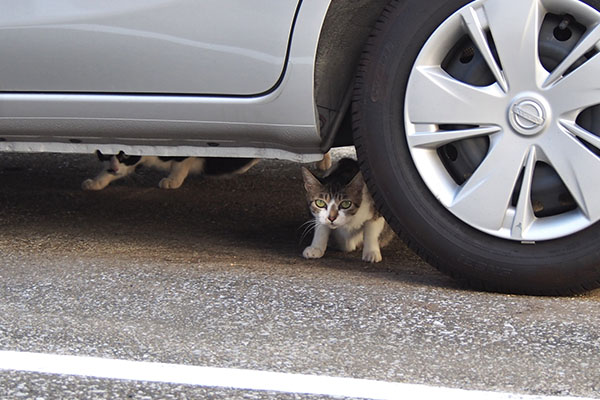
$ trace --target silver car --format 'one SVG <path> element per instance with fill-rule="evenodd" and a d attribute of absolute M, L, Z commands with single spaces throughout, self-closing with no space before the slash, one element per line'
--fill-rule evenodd
<path fill-rule="evenodd" d="M 127 153 L 136 155 L 257 157 L 309 162 L 318 161 L 333 146 L 355 144 L 365 179 L 381 212 L 410 247 L 437 268 L 482 289 L 531 294 L 568 294 L 600 286 L 600 0 L 307 0 L 0 0 L 0 151 L 17 152 Z"/>

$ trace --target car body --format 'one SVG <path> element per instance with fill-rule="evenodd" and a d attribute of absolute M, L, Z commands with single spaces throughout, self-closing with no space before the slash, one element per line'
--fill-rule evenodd
<path fill-rule="evenodd" d="M 0 151 L 131 154 L 138 155 L 275 158 L 303 162 L 319 161 L 332 146 L 356 143 L 361 169 L 378 207 L 399 235 L 429 263 L 479 288 L 521 293 L 564 294 L 600 286 L 600 247 L 596 238 L 600 231 L 600 190 L 594 177 L 600 166 L 599 84 L 600 2 L 596 0 L 129 0 L 102 2 L 98 0 L 0 1 L 4 11 L 0 19 L 0 47 L 3 57 L 0 73 Z"/>
<path fill-rule="evenodd" d="M 0 125 L 3 134 L 0 149 L 10 151 L 93 152 L 96 148 L 106 153 L 151 154 L 169 156 L 239 156 L 314 161 L 323 155 L 322 140 L 314 102 L 315 60 L 319 37 L 328 7 L 324 1 L 234 1 L 152 0 L 130 0 L 115 2 L 84 1 L 77 3 L 63 0 L 46 4 L 34 1 L 4 4 L 7 11 L 1 21 L 0 46 L 4 49 L 6 62 L 0 74 L 2 103 Z"/>

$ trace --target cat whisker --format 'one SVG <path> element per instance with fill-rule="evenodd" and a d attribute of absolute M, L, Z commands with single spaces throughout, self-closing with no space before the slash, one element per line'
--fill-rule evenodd
<path fill-rule="evenodd" d="M 317 222 L 315 219 L 311 219 L 302 224 L 298 229 L 304 228 L 301 236 L 299 241 L 300 245 L 302 242 L 308 234 L 316 228 Z"/>
<path fill-rule="evenodd" d="M 308 220 L 299 226 L 297 230 L 299 230 L 308 225 L 316 223 L 315 222 L 315 220 L 311 218 L 312 219 Z"/>
<path fill-rule="evenodd" d="M 297 231 L 301 230 L 302 228 L 303 232 L 302 236 L 306 235 L 307 231 L 313 230 L 316 225 L 316 221 L 313 219 L 311 219 L 305 222 L 297 228 Z"/>

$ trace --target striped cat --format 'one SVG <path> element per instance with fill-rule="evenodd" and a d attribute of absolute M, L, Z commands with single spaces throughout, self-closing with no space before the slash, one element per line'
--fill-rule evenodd
<path fill-rule="evenodd" d="M 380 248 L 388 244 L 394 236 L 393 232 L 384 219 L 377 211 L 366 187 L 356 161 L 348 158 L 342 160 L 323 178 L 319 178 L 314 175 L 306 168 L 302 168 L 304 182 L 309 208 L 314 218 L 310 223 L 314 226 L 314 234 L 312 242 L 302 253 L 305 258 L 321 258 L 324 254 L 331 236 L 334 247 L 346 252 L 350 252 L 362 247 L 362 259 L 367 262 L 380 262 L 382 258 Z"/>

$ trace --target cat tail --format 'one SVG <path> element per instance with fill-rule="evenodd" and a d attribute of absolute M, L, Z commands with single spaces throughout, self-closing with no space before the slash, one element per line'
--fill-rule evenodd
<path fill-rule="evenodd" d="M 360 168 L 359 167 L 358 161 L 354 159 L 345 157 L 339 160 L 337 164 L 337 169 L 346 171 L 350 174 L 354 175 L 359 172 Z"/>
<path fill-rule="evenodd" d="M 334 167 L 327 172 L 327 176 L 333 175 L 337 175 L 339 177 L 339 181 L 346 185 L 351 182 L 354 178 L 360 171 L 359 165 L 356 159 L 348 158 L 342 158 L 336 163 Z"/>
<path fill-rule="evenodd" d="M 241 158 L 231 158 L 211 157 L 206 158 L 203 171 L 205 175 L 214 176 L 236 174 L 243 174 L 256 164 L 258 163 L 259 159 Z"/>

